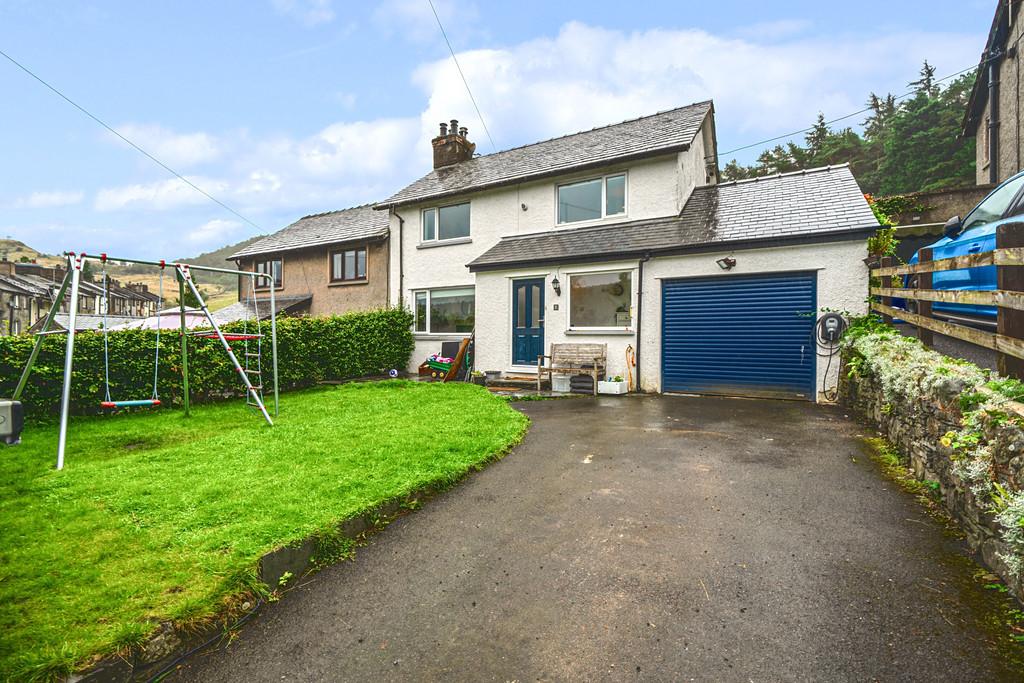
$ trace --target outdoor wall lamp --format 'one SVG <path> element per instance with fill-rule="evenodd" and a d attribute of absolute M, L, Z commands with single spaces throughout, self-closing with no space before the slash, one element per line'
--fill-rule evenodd
<path fill-rule="evenodd" d="M 725 270 L 729 270 L 736 266 L 737 262 L 735 258 L 729 256 L 717 260 L 716 263 L 721 269 Z"/>
<path fill-rule="evenodd" d="M 561 286 L 557 276 L 555 276 L 551 283 L 551 285 L 556 295 L 560 296 L 561 292 Z"/>

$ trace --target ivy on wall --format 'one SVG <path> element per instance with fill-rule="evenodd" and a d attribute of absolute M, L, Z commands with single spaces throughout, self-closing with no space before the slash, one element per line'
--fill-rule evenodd
<path fill-rule="evenodd" d="M 311 386 L 319 382 L 379 374 L 392 368 L 405 369 L 413 350 L 412 314 L 402 309 L 385 309 L 327 317 L 282 317 L 277 322 L 279 381 L 282 390 Z M 125 330 L 109 332 L 110 389 L 113 400 L 148 399 L 152 393 L 156 330 Z M 190 394 L 192 402 L 204 402 L 242 395 L 241 383 L 219 340 L 190 337 L 188 354 Z M 66 337 L 62 335 L 47 335 L 22 398 L 28 416 L 44 419 L 58 413 L 62 384 Z M 103 339 L 101 331 L 76 333 L 71 391 L 72 412 L 82 414 L 97 412 L 105 394 Z M 178 405 L 182 404 L 181 348 L 179 331 L 161 331 L 158 391 L 163 404 Z M 11 396 L 36 337 L 28 335 L 0 338 L 0 396 Z M 262 371 L 268 392 L 272 381 L 272 360 L 269 323 L 263 323 Z M 232 342 L 232 347 L 242 363 L 244 342 Z M 242 332 L 244 325 L 240 322 L 223 326 L 224 331 Z M 250 341 L 250 351 L 255 353 L 255 341 Z M 254 323 L 248 323 L 248 332 L 254 331 Z"/>

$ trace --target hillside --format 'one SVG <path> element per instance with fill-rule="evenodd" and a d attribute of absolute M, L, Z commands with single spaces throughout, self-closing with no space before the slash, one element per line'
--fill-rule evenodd
<path fill-rule="evenodd" d="M 40 263 L 48 264 L 59 264 L 63 260 L 58 256 L 53 256 L 42 253 L 38 251 L 18 240 L 6 238 L 0 239 L 0 258 L 5 258 L 11 261 L 26 261 L 35 260 Z"/>
<path fill-rule="evenodd" d="M 217 310 L 238 300 L 236 278 L 229 274 L 194 271 L 193 276 L 211 310 Z M 159 270 L 154 266 L 136 265 L 123 266 L 108 264 L 106 269 L 109 276 L 123 282 L 139 282 L 147 285 L 152 292 L 158 293 L 160 283 Z M 17 239 L 0 239 L 0 256 L 12 261 L 33 260 L 46 265 L 62 265 L 62 257 L 41 253 Z M 232 262 L 226 260 L 228 256 L 264 236 L 258 236 L 195 256 L 178 258 L 174 260 L 197 265 L 226 268 L 234 267 Z M 177 302 L 177 287 L 173 279 L 173 273 L 166 273 L 163 284 L 163 295 L 168 306 Z M 89 264 L 93 279 L 98 282 L 100 278 L 101 268 L 96 264 Z"/>
<path fill-rule="evenodd" d="M 238 300 L 236 277 L 229 274 L 193 271 L 193 278 L 199 287 L 211 310 L 217 310 Z M 226 260 L 228 256 L 263 237 L 259 235 L 209 252 L 205 252 L 195 256 L 177 258 L 173 260 L 192 264 L 223 268 L 233 268 L 235 264 Z M 159 287 L 159 271 L 153 266 L 134 266 L 111 267 L 107 270 L 112 276 L 125 281 L 140 282 L 149 286 L 150 291 L 157 292 Z M 164 296 L 168 304 L 177 302 L 177 288 L 173 281 L 164 278 Z"/>

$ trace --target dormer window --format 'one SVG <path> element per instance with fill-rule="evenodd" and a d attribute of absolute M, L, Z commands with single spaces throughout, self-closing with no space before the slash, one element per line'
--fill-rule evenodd
<path fill-rule="evenodd" d="M 422 213 L 422 242 L 442 242 L 448 240 L 467 238 L 470 236 L 470 203 L 466 203 L 425 209 Z"/>
<path fill-rule="evenodd" d="M 558 224 L 597 220 L 613 216 L 626 215 L 626 174 L 620 173 L 558 186 L 557 191 Z"/>

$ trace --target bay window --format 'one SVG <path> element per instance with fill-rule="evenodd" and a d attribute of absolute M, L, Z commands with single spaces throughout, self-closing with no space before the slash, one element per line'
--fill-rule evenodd
<path fill-rule="evenodd" d="M 557 205 L 558 215 L 557 219 L 559 224 L 595 220 L 626 213 L 626 174 L 616 174 L 557 186 Z"/>
<path fill-rule="evenodd" d="M 473 332 L 475 313 L 475 287 L 462 287 L 414 291 L 413 295 L 414 299 L 414 331 L 435 334 L 460 334 Z"/>
<path fill-rule="evenodd" d="M 612 271 L 569 275 L 569 329 L 628 329 L 632 323 L 631 313 L 632 301 L 632 271 Z"/>
<path fill-rule="evenodd" d="M 422 242 L 433 242 L 470 237 L 470 203 L 459 204 L 425 209 L 422 213 Z"/>

